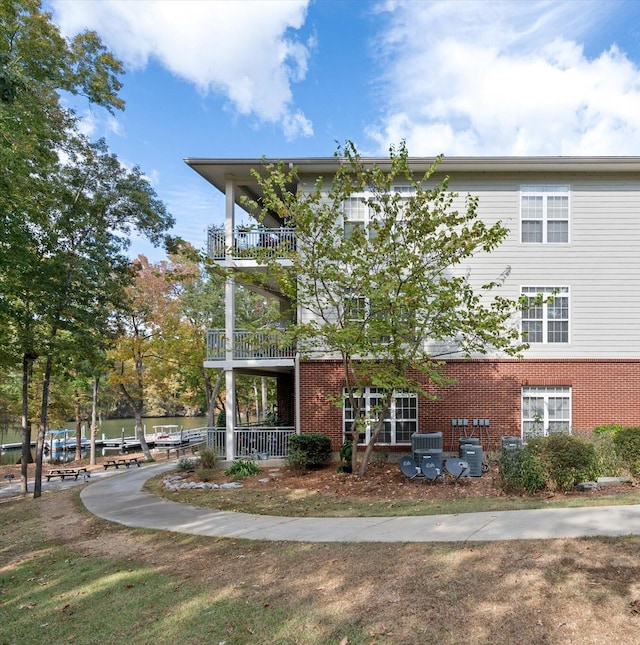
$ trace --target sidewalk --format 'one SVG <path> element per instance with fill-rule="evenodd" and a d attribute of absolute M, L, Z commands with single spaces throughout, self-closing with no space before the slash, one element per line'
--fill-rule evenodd
<path fill-rule="evenodd" d="M 177 461 L 119 471 L 117 477 L 103 477 L 94 481 L 81 492 L 81 499 L 89 511 L 100 517 L 126 526 L 171 531 L 196 535 L 260 540 L 322 542 L 449 542 L 568 538 L 587 536 L 611 536 L 640 535 L 640 505 L 521 511 L 511 511 L 408 517 L 340 518 L 303 518 L 260 516 L 199 508 L 165 500 L 142 491 L 143 482 L 150 477 L 175 468 Z"/>

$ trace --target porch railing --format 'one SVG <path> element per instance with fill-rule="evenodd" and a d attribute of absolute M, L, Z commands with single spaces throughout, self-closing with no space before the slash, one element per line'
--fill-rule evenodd
<path fill-rule="evenodd" d="M 291 358 L 295 357 L 295 348 L 291 346 L 282 346 L 282 332 L 257 332 L 242 330 L 236 330 L 233 335 L 233 359 L 268 359 Z M 211 329 L 207 330 L 207 360 L 224 360 L 226 356 L 227 340 L 224 330 Z"/>
<path fill-rule="evenodd" d="M 208 254 L 211 259 L 222 260 L 229 257 L 235 259 L 254 259 L 264 256 L 285 259 L 291 251 L 296 249 L 296 241 L 295 230 L 287 227 L 275 228 L 262 228 L 250 229 L 238 228 L 234 230 L 232 248 L 228 249 L 226 245 L 226 238 L 224 229 L 212 226 L 208 231 Z"/>
<path fill-rule="evenodd" d="M 234 453 L 236 459 L 254 459 L 285 458 L 289 453 L 289 437 L 296 432 L 293 427 L 285 426 L 248 426 L 234 428 Z M 208 448 L 214 450 L 218 457 L 225 459 L 227 454 L 226 447 L 226 430 L 222 428 L 208 428 L 207 433 L 206 444 Z"/>

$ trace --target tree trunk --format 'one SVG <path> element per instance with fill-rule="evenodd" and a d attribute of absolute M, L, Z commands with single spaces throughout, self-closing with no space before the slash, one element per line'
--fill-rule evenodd
<path fill-rule="evenodd" d="M 90 465 L 96 465 L 96 445 L 97 423 L 98 390 L 100 377 L 96 376 L 94 379 L 92 393 L 92 409 L 91 420 L 90 443 Z"/>
<path fill-rule="evenodd" d="M 262 376 L 261 379 L 261 389 L 262 411 L 262 419 L 265 420 L 267 419 L 269 411 L 268 408 L 268 386 L 267 377 Z"/>
<path fill-rule="evenodd" d="M 31 452 L 31 425 L 28 413 L 29 388 L 30 372 L 32 363 L 34 359 L 32 354 L 24 353 L 23 358 L 22 389 L 22 443 L 21 466 L 21 482 L 20 484 L 21 494 L 26 495 L 28 492 L 28 464 L 32 461 Z"/>
<path fill-rule="evenodd" d="M 215 413 L 216 402 L 224 377 L 224 370 L 220 370 L 212 390 L 209 377 L 205 379 L 205 388 L 207 396 L 207 427 L 215 427 L 214 413 Z"/>
<path fill-rule="evenodd" d="M 144 427 L 142 421 L 142 407 L 136 408 L 134 416 L 135 416 L 135 420 L 136 436 L 140 442 L 142 451 L 146 460 L 150 461 L 153 460 L 150 450 L 145 438 Z"/>
<path fill-rule="evenodd" d="M 365 475 L 372 453 L 378 437 L 384 426 L 384 420 L 390 410 L 392 395 L 387 395 L 384 400 L 383 407 L 379 414 L 379 417 L 374 425 L 369 441 L 364 452 L 358 475 L 362 476 Z"/>
<path fill-rule="evenodd" d="M 50 352 L 47 357 L 43 381 L 41 411 L 36 446 L 36 462 L 34 486 L 34 498 L 40 497 L 42 492 L 42 474 L 44 446 L 47 425 L 48 407 L 48 401 L 50 389 L 50 379 L 52 370 L 53 358 Z"/>
<path fill-rule="evenodd" d="M 144 428 L 142 422 L 143 401 L 140 399 L 134 399 L 123 384 L 119 384 L 119 388 L 128 402 L 134 414 L 135 422 L 135 433 L 136 437 L 140 442 L 142 451 L 146 460 L 150 461 L 153 459 L 144 434 Z"/>
<path fill-rule="evenodd" d="M 82 444 L 81 442 L 82 438 L 81 434 L 82 422 L 81 415 L 80 394 L 76 389 L 74 392 L 74 406 L 75 428 L 76 441 L 75 454 L 75 460 L 80 460 L 82 457 Z"/>

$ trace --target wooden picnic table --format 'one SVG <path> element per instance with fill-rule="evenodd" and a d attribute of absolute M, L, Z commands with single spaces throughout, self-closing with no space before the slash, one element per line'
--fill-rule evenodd
<path fill-rule="evenodd" d="M 54 477 L 58 477 L 62 480 L 73 477 L 77 481 L 79 474 L 83 474 L 87 477 L 90 477 L 90 474 L 87 468 L 83 467 L 84 468 L 64 468 L 52 469 L 45 475 L 48 482 Z"/>
<path fill-rule="evenodd" d="M 128 468 L 133 464 L 134 464 L 140 467 L 141 463 L 139 457 L 133 457 L 129 458 L 119 458 L 107 460 L 103 462 L 103 466 L 106 471 L 109 467 L 113 467 L 117 469 L 122 465 Z"/>

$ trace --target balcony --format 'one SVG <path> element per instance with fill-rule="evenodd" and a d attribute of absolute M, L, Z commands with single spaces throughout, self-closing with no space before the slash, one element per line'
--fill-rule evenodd
<path fill-rule="evenodd" d="M 232 247 L 227 249 L 225 233 L 223 228 L 210 227 L 208 231 L 208 254 L 211 259 L 217 260 L 234 259 L 234 260 L 268 258 L 287 259 L 289 255 L 296 247 L 295 229 L 285 227 L 277 228 L 258 228 L 254 229 L 238 227 L 234 230 Z"/>
<path fill-rule="evenodd" d="M 283 336 L 282 331 L 268 332 L 258 332 L 238 330 L 233 332 L 233 359 L 243 360 L 250 359 L 262 360 L 277 359 L 294 359 L 296 349 L 292 346 L 282 346 Z M 227 339 L 224 330 L 208 329 L 207 334 L 207 361 L 223 360 L 227 359 Z"/>

